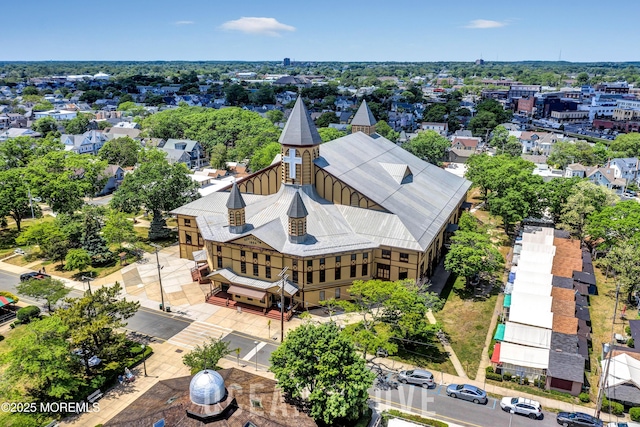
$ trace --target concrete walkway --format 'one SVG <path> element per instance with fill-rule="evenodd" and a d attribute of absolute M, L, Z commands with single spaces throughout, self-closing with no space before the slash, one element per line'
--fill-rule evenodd
<path fill-rule="evenodd" d="M 493 314 L 490 323 L 481 356 L 481 360 L 475 377 L 477 381 L 485 381 L 486 375 L 486 368 L 491 365 L 491 363 L 488 352 L 493 338 L 493 331 L 495 330 L 498 319 L 501 313 L 504 296 L 503 294 L 499 294 L 497 298 Z"/>

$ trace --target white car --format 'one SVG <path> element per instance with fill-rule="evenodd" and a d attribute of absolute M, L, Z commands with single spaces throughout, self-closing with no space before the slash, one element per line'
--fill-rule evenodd
<path fill-rule="evenodd" d="M 18 248 L 14 250 L 14 253 L 20 255 L 25 255 L 25 251 L 23 249 L 19 248 Z"/>
<path fill-rule="evenodd" d="M 505 411 L 509 412 L 513 411 L 513 413 L 527 416 L 532 419 L 541 419 L 543 416 L 540 403 L 534 400 L 521 397 L 504 397 L 500 403 L 501 408 Z"/>

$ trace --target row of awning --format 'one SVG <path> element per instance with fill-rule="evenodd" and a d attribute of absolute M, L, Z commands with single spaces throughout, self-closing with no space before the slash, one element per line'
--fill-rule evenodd
<path fill-rule="evenodd" d="M 6 305 L 14 303 L 14 301 L 12 298 L 3 296 L 0 296 L 0 307 L 2 307 Z"/>

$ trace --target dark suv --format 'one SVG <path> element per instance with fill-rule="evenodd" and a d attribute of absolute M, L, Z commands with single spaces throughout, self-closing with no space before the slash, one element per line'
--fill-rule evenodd
<path fill-rule="evenodd" d="M 28 272 L 30 273 L 25 273 L 20 275 L 20 281 L 22 282 L 34 279 L 43 279 L 51 277 L 48 274 L 36 272 Z"/>

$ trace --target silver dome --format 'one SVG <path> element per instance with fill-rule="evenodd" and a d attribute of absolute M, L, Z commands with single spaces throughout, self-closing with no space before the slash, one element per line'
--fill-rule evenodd
<path fill-rule="evenodd" d="M 226 396 L 226 391 L 223 378 L 217 372 L 209 370 L 204 370 L 197 373 L 192 379 L 190 383 L 190 398 L 193 403 L 203 405 L 211 405 L 220 402 Z"/>

